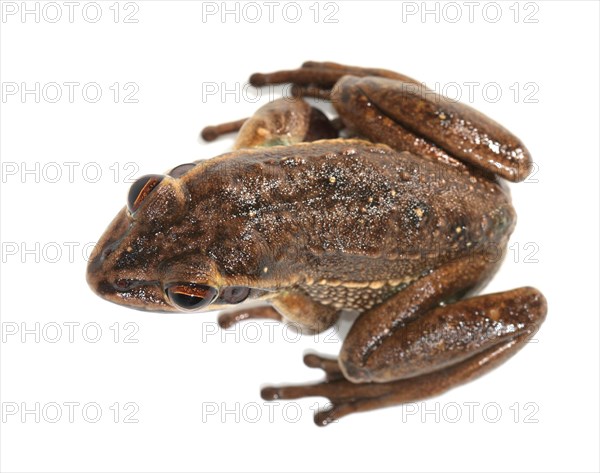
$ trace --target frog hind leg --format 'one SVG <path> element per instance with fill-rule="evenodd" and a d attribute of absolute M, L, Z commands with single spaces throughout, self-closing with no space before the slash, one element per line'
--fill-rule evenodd
<path fill-rule="evenodd" d="M 326 425 L 348 414 L 422 400 L 439 394 L 481 376 L 502 363 L 522 348 L 543 322 L 547 308 L 543 295 L 534 288 L 521 288 L 506 292 L 465 299 L 446 305 L 439 305 L 458 293 L 475 286 L 478 274 L 471 270 L 467 260 L 459 260 L 432 272 L 378 306 L 364 313 L 358 318 L 347 337 L 342 348 L 336 369 L 330 360 L 319 365 L 328 375 L 329 381 L 306 386 L 266 387 L 261 392 L 263 399 L 294 399 L 310 396 L 323 396 L 331 400 L 331 406 L 315 415 L 317 425 Z M 478 276 L 485 275 L 487 268 Z"/>
<path fill-rule="evenodd" d="M 428 88 L 424 84 L 404 75 L 383 69 L 354 67 L 327 62 L 323 63 L 307 62 L 300 69 L 252 74 L 250 81 L 255 86 L 280 83 L 293 83 L 293 95 L 326 98 L 332 102 L 345 126 L 351 131 L 376 143 L 384 143 L 400 151 L 407 151 L 420 156 L 458 166 L 463 163 L 514 182 L 524 180 L 531 172 L 533 164 L 531 155 L 521 140 L 499 124 L 471 107 L 446 97 Z"/>
<path fill-rule="evenodd" d="M 420 156 L 437 158 L 442 155 L 445 160 L 453 159 L 514 182 L 524 180 L 533 168 L 531 155 L 522 141 L 508 130 L 487 116 L 467 105 L 450 99 L 429 89 L 423 84 L 417 85 L 380 77 L 357 77 L 347 76 L 340 79 L 332 93 L 331 100 L 346 126 L 357 131 L 372 141 L 385 143 L 400 151 L 407 151 Z"/>

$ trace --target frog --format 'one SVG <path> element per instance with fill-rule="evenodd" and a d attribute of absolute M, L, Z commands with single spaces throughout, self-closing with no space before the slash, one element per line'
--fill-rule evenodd
<path fill-rule="evenodd" d="M 336 359 L 310 352 L 303 357 L 306 366 L 323 370 L 325 379 L 308 385 L 265 386 L 260 392 L 264 400 L 297 399 L 312 396 L 327 397 L 329 404 L 313 415 L 316 425 L 326 426 L 347 415 L 427 399 L 483 376 L 522 349 L 546 319 L 547 303 L 541 291 L 529 286 L 491 294 L 479 294 L 500 267 L 517 220 L 507 183 L 523 181 L 531 171 L 532 157 L 520 139 L 496 122 L 471 107 L 438 94 L 412 78 L 390 70 L 308 61 L 299 68 L 251 75 L 250 83 L 257 87 L 275 84 L 290 85 L 292 94 L 265 104 L 251 117 L 205 128 L 201 135 L 208 141 L 230 132 L 238 133 L 232 150 L 216 157 L 179 165 L 166 173 L 143 176 L 131 185 L 126 204 L 99 239 L 87 267 L 87 280 L 94 293 L 111 302 L 139 310 L 162 312 L 202 312 L 220 310 L 219 323 L 223 329 L 246 320 L 263 318 L 293 323 L 313 334 L 330 329 L 349 311 L 356 314 Z M 339 117 L 331 119 L 317 106 L 321 100 L 332 104 Z"/>

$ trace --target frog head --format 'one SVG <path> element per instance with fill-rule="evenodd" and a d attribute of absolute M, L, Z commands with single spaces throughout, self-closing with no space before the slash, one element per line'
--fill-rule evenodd
<path fill-rule="evenodd" d="M 192 311 L 218 309 L 263 295 L 264 291 L 251 288 L 247 277 L 225 276 L 210 248 L 222 238 L 222 232 L 217 231 L 219 209 L 209 200 L 198 199 L 205 204 L 192 207 L 189 187 L 184 174 L 195 168 L 196 164 L 185 164 L 174 169 L 167 175 L 149 175 L 139 178 L 130 188 L 126 207 L 119 212 L 98 242 L 89 261 L 87 269 L 87 280 L 91 288 L 101 297 L 117 304 L 148 311 Z M 207 195 L 211 193 L 210 184 L 206 184 Z"/>

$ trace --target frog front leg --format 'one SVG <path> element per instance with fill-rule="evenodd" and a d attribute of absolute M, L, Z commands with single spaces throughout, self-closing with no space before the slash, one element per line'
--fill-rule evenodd
<path fill-rule="evenodd" d="M 316 108 L 311 106 L 301 98 L 281 98 L 268 103 L 261 107 L 249 118 L 207 127 L 202 130 L 201 135 L 205 141 L 211 141 L 224 134 L 239 131 L 233 149 L 264 147 L 279 145 L 291 145 L 302 142 L 309 142 L 321 139 L 338 138 L 338 127 L 327 118 L 323 112 Z"/>
<path fill-rule="evenodd" d="M 230 311 L 227 311 L 219 314 L 218 319 L 219 326 L 223 329 L 227 329 L 242 321 L 256 319 L 268 319 L 278 321 L 282 321 L 282 315 L 271 306 L 266 305 L 264 306 L 248 307 Z"/>
<path fill-rule="evenodd" d="M 363 68 L 332 63 L 307 62 L 299 69 L 273 72 L 268 74 L 256 73 L 251 76 L 250 82 L 257 86 L 269 84 L 290 82 L 296 86 L 294 90 L 297 95 L 309 95 L 329 98 L 339 114 L 342 121 L 349 130 L 376 143 L 384 143 L 400 151 L 405 151 L 454 166 L 459 166 L 464 163 L 515 182 L 525 179 L 532 169 L 531 156 L 521 140 L 490 118 L 470 107 L 439 94 L 411 78 L 388 70 Z"/>
<path fill-rule="evenodd" d="M 330 327 L 338 320 L 340 311 L 331 306 L 325 305 L 315 301 L 301 291 L 285 291 L 270 300 L 270 305 L 246 308 L 220 314 L 218 322 L 222 328 L 228 328 L 239 322 L 250 319 L 268 319 L 280 321 L 288 321 L 298 325 L 301 329 L 305 329 L 313 333 L 323 331 Z"/>
<path fill-rule="evenodd" d="M 364 313 L 358 318 L 344 342 L 336 368 L 331 360 L 311 358 L 309 366 L 321 366 L 328 375 L 329 381 L 308 386 L 265 387 L 262 392 L 263 399 L 293 399 L 309 396 L 325 396 L 332 402 L 331 407 L 314 415 L 317 425 L 325 425 L 350 413 L 365 411 L 429 398 L 480 376 L 502 363 L 519 350 L 543 322 L 546 314 L 546 302 L 542 294 L 534 288 L 522 288 L 502 293 L 481 296 L 443 305 L 441 303 L 474 288 L 494 270 L 482 260 L 478 263 L 466 258 L 448 264 L 423 277 L 383 303 Z"/>

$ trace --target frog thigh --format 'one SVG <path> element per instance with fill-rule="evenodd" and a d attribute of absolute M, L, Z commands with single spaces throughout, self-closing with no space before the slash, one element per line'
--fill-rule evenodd
<path fill-rule="evenodd" d="M 493 273 L 496 265 L 490 262 L 484 255 L 474 258 L 466 257 L 455 260 L 431 272 L 381 304 L 364 313 L 357 319 L 345 340 L 340 353 L 339 362 L 346 379 L 356 383 L 374 382 L 380 383 L 417 377 L 452 366 L 489 349 L 500 346 L 537 329 L 544 319 L 546 312 L 546 303 L 543 295 L 533 288 L 523 288 L 499 294 L 494 294 L 448 303 L 477 287 Z"/>

